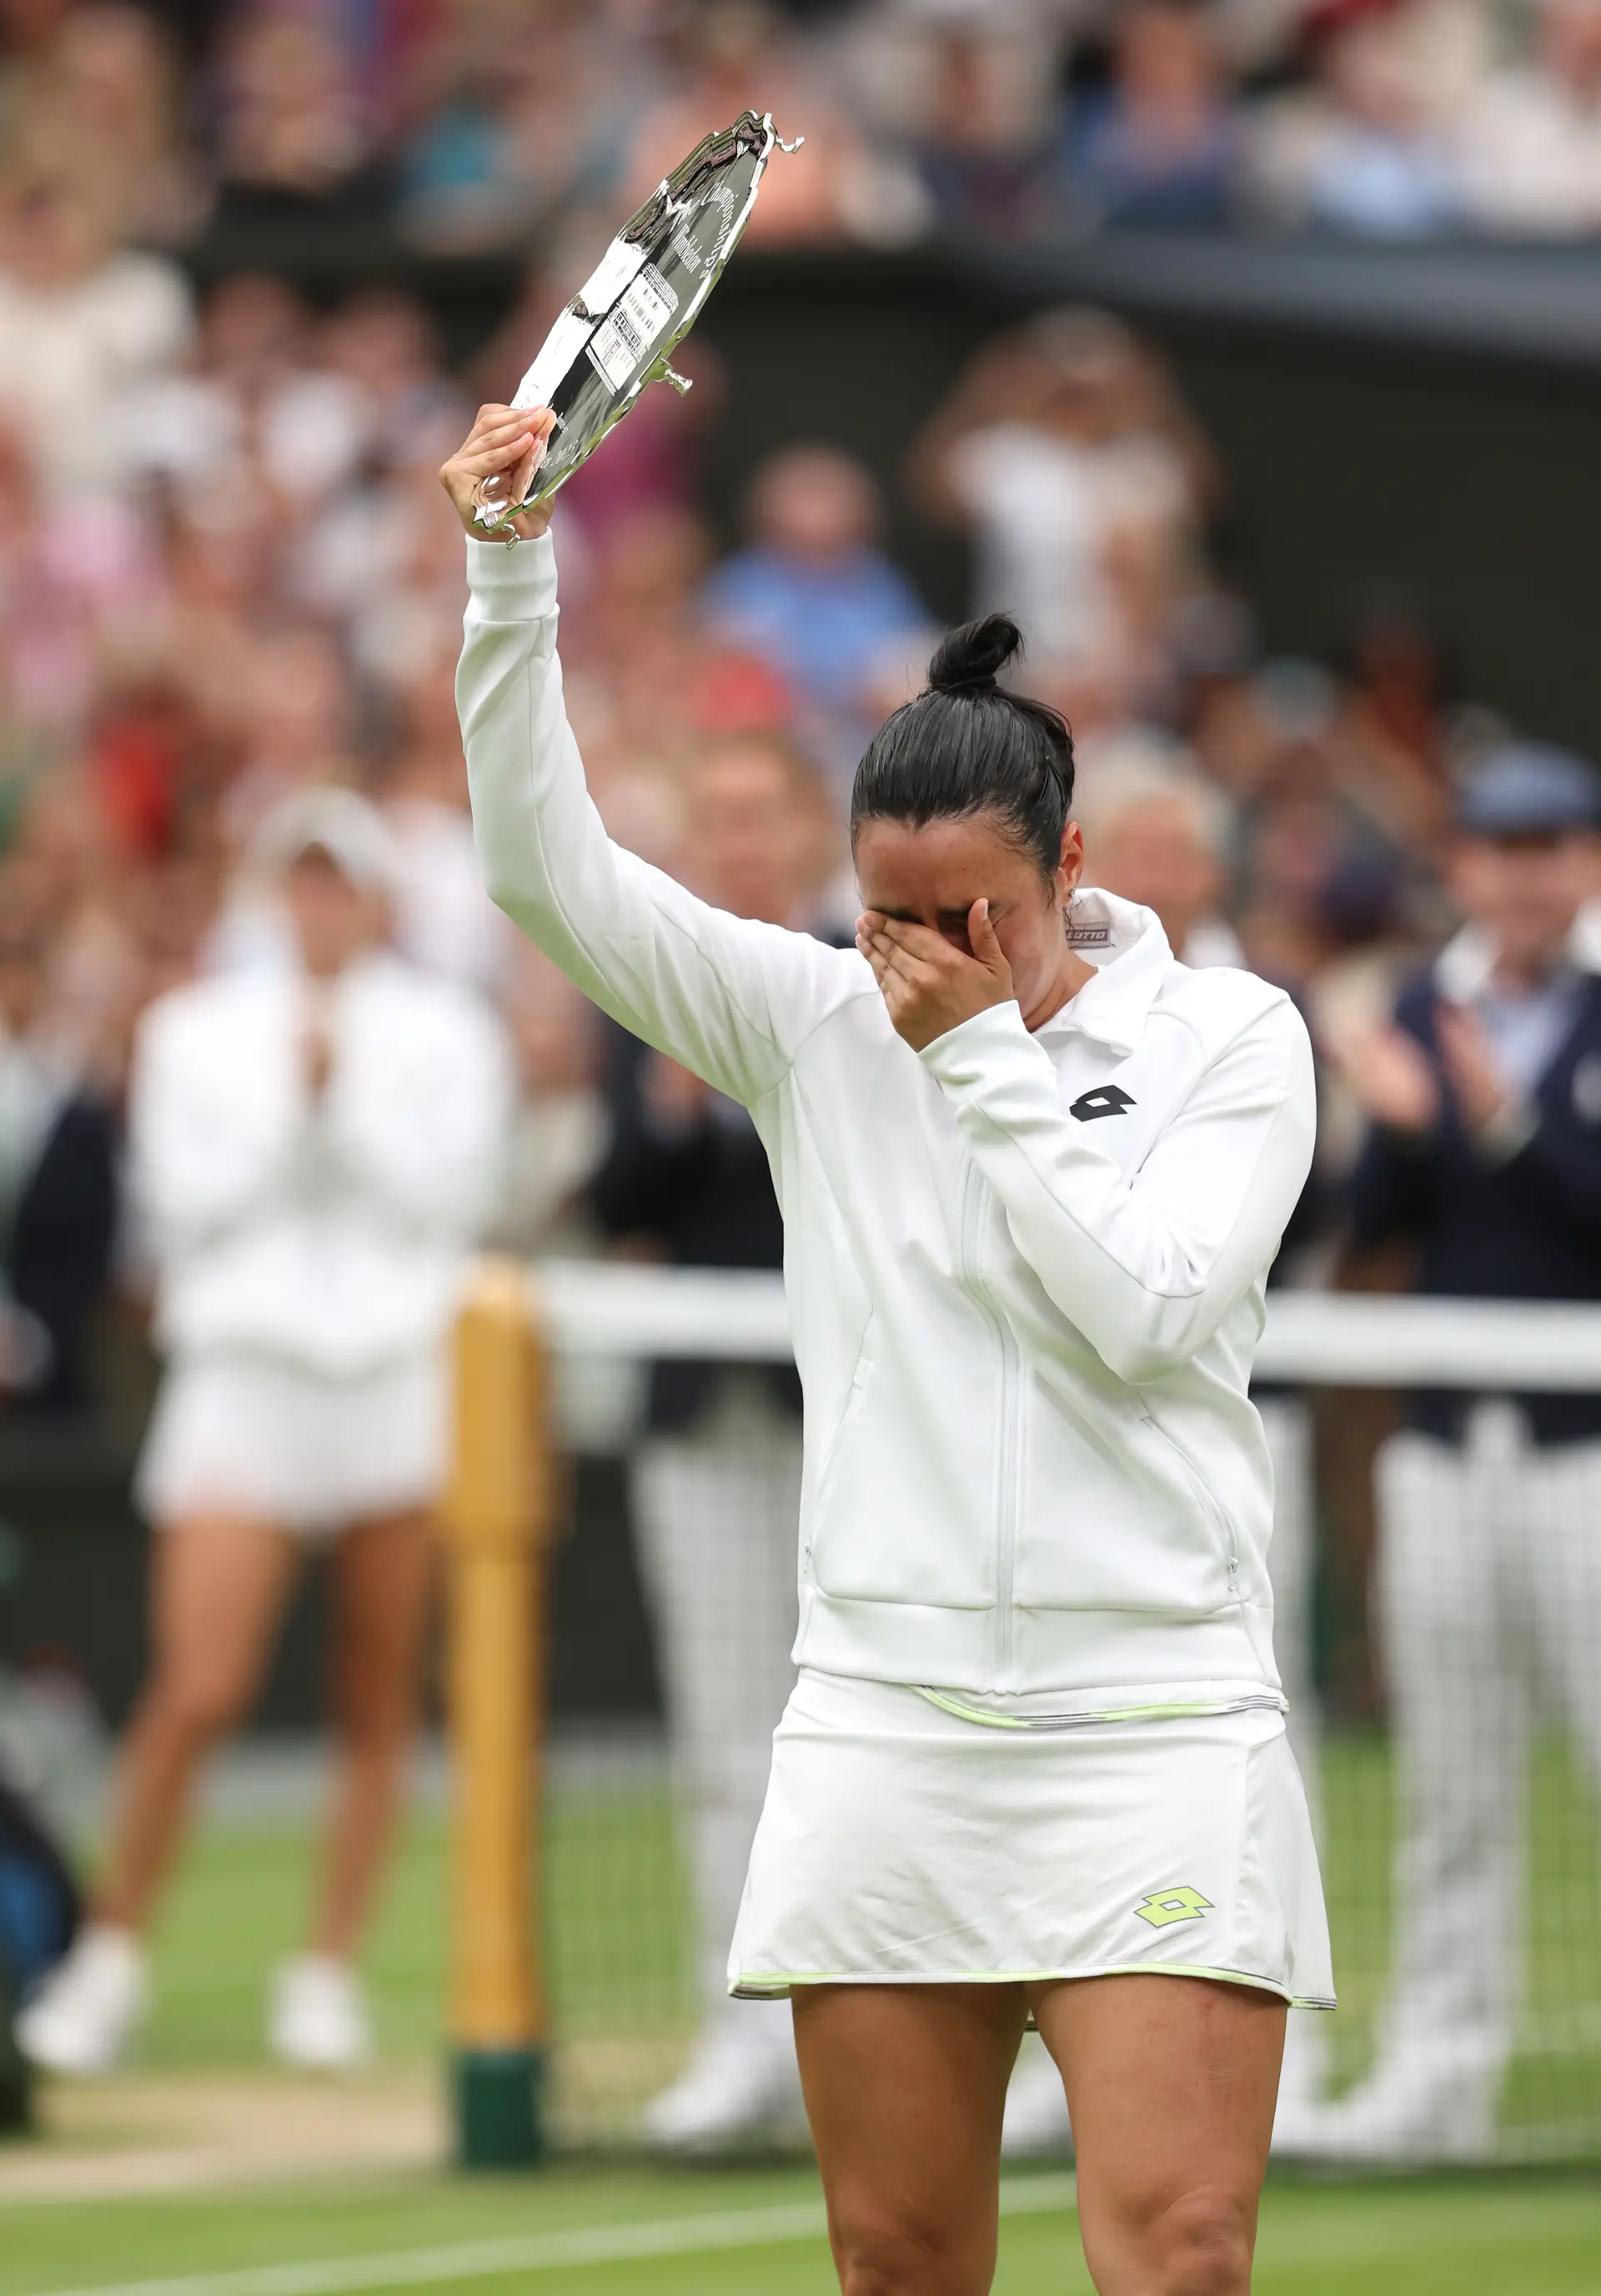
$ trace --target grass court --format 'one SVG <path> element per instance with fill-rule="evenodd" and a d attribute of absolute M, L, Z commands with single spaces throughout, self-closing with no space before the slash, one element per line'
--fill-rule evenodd
<path fill-rule="evenodd" d="M 468 2180 L 448 2170 L 438 2079 L 445 1908 L 444 1825 L 426 1813 L 410 1825 L 369 1964 L 386 2060 L 380 2072 L 347 2088 L 300 2082 L 262 2066 L 259 2036 L 265 1972 L 295 1941 L 310 1854 L 305 1823 L 279 1816 L 211 1823 L 173 1897 L 157 1947 L 158 2006 L 138 2067 L 110 2083 L 45 2102 L 45 2135 L 0 2151 L 0 2296 L 332 2296 L 397 2288 L 569 2290 L 572 2296 L 827 2296 L 833 2288 L 814 2175 L 802 2157 L 714 2169 L 665 2170 L 618 2149 L 641 2097 L 673 2069 L 689 2020 L 683 1884 L 663 1783 L 636 1763 L 556 1786 L 549 1828 L 546 1899 L 551 1979 L 564 2036 L 553 2089 L 562 2157 L 535 2177 Z M 1601 2296 L 1601 2179 L 1575 2165 L 1353 2184 L 1274 2179 L 1264 2206 L 1257 2286 L 1267 2296 Z M 1578 2129 L 1601 2090 L 1601 2041 L 1586 2005 L 1601 2000 L 1601 1939 L 1590 1820 L 1565 1766 L 1546 1755 L 1536 1776 L 1529 2034 L 1507 2099 L 1514 2130 Z M 1337 2054 L 1347 2070 L 1360 2063 L 1382 1984 L 1388 1917 L 1389 1783 L 1380 1742 L 1356 1736 L 1333 1744 L 1327 1773 L 1331 1899 L 1343 1993 Z M 1007 2177 L 999 2296 L 1077 2296 L 1090 2286 L 1078 2252 L 1070 2177 L 1045 2171 Z M 164 2112 L 172 2128 L 159 2144 L 151 2126 Z"/>

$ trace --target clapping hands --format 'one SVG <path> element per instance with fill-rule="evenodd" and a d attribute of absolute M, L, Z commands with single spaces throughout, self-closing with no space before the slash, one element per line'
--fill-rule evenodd
<path fill-rule="evenodd" d="M 1392 1022 L 1380 1025 L 1348 1024 L 1325 1031 L 1325 1047 L 1348 1086 L 1374 1122 L 1419 1137 L 1432 1132 L 1439 1122 L 1441 1096 L 1435 1071 L 1417 1041 Z M 1442 1064 L 1464 1124 L 1470 1132 L 1484 1131 L 1499 1119 L 1513 1096 L 1481 1023 L 1471 1009 L 1441 1001 L 1435 1006 L 1435 1026 Z"/>

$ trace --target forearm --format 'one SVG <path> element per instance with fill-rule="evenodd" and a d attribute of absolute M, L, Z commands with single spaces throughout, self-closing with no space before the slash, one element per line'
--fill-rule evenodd
<path fill-rule="evenodd" d="M 617 883 L 617 857 L 592 803 L 566 715 L 556 638 L 558 615 L 554 550 L 547 537 L 512 551 L 495 544 L 468 542 L 470 602 L 456 683 L 476 839 L 487 890 L 494 899 L 587 993 L 610 1010 L 625 988 L 630 906 Z"/>
<path fill-rule="evenodd" d="M 1310 1168 L 1313 1126 L 1309 1073 L 1300 1076 L 1294 1045 L 1251 1046 L 1238 1061 L 1238 1091 L 1213 1078 L 1130 1178 L 1066 1108 L 1049 1057 L 1025 1032 L 1014 1004 L 983 1015 L 930 1046 L 923 1056 L 953 1103 L 965 1145 L 1003 1204 L 1014 1242 L 1055 1304 L 1117 1375 L 1136 1382 L 1157 1378 L 1190 1358 L 1269 1267 Z"/>

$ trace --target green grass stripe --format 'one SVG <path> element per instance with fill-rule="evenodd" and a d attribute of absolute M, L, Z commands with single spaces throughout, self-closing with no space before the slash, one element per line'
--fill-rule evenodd
<path fill-rule="evenodd" d="M 561 2232 L 361 2256 L 322 2259 L 43 2292 L 40 2296 L 348 2296 L 348 2292 L 413 2286 L 558 2268 L 776 2245 L 827 2235 L 823 2204 L 812 2201 L 755 2209 L 658 2218 L 631 2225 L 584 2227 Z M 1009 2180 L 1001 2190 L 1002 2216 L 1067 2212 L 1076 2203 L 1074 2177 L 1053 2176 Z"/>

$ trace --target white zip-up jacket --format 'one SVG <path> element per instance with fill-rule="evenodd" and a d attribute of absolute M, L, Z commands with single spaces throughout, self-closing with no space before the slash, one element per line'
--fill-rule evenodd
<path fill-rule="evenodd" d="M 1032 1036 L 1014 1002 L 980 1013 L 917 1054 L 895 1035 L 866 961 L 804 935 L 723 914 L 609 840 L 591 803 L 561 698 L 553 549 L 548 537 L 517 548 L 469 542 L 471 593 L 458 686 L 479 850 L 492 896 L 606 1012 L 749 1108 L 770 1155 L 786 1223 L 786 1285 L 806 1409 L 797 1661 L 826 1670 L 984 1696 L 1048 1693 L 1067 1712 L 1221 1700 L 1276 1689 L 1265 1560 L 1272 1505 L 1270 1465 L 1247 1387 L 1268 1267 L 1307 1173 L 1315 1128 L 1311 1055 L 1302 1021 L 1283 993 L 1238 970 L 1192 972 L 1174 960 L 1153 914 L 1097 892 L 1075 900 L 1074 938 L 1096 977 Z"/>
<path fill-rule="evenodd" d="M 293 968 L 223 974 L 172 990 L 152 1004 L 138 1029 L 130 1088 L 130 1175 L 133 1201 L 158 1272 L 157 1336 L 174 1355 L 263 1354 L 331 1377 L 359 1374 L 440 1345 L 459 1296 L 465 1257 L 496 1211 L 513 1096 L 510 1056 L 494 1014 L 473 995 L 380 952 L 351 965 L 333 987 L 327 1019 L 331 1053 L 328 1087 L 314 1100 L 305 1076 L 306 980 Z"/>

